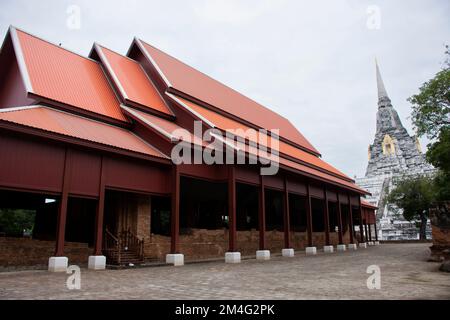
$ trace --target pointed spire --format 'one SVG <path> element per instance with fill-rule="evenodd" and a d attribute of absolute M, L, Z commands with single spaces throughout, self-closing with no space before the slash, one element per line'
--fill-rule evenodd
<path fill-rule="evenodd" d="M 388 97 L 381 75 L 378 64 L 377 59 L 375 59 L 376 69 L 377 86 L 378 92 L 378 97 L 379 101 L 383 98 L 388 98 Z"/>

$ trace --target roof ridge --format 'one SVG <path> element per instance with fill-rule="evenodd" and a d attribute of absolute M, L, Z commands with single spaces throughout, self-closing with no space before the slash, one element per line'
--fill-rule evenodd
<path fill-rule="evenodd" d="M 36 108 L 45 107 L 39 104 L 38 105 L 20 106 L 4 108 L 0 108 L 0 113 L 4 113 L 11 112 L 27 110 Z"/>

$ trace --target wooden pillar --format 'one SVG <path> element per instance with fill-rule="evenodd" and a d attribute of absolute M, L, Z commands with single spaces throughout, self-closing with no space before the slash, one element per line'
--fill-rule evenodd
<path fill-rule="evenodd" d="M 103 230 L 104 212 L 105 190 L 104 158 L 102 155 L 101 160 L 100 174 L 99 187 L 99 194 L 97 206 L 95 226 L 95 234 L 94 255 L 102 255 Z"/>
<path fill-rule="evenodd" d="M 288 183 L 286 177 L 284 179 L 284 219 L 283 223 L 284 227 L 284 238 L 285 248 L 291 248 L 290 233 L 290 215 L 289 200 Z"/>
<path fill-rule="evenodd" d="M 375 236 L 375 241 L 378 241 L 378 234 L 377 229 L 376 214 L 375 216 L 374 230 Z"/>
<path fill-rule="evenodd" d="M 228 172 L 228 201 L 229 233 L 229 252 L 236 252 L 236 188 L 235 173 L 235 169 L 233 165 L 229 165 Z"/>
<path fill-rule="evenodd" d="M 371 228 L 371 224 L 368 224 L 368 230 L 369 234 L 368 232 L 369 240 L 370 241 L 372 241 L 372 235 Z"/>
<path fill-rule="evenodd" d="M 349 211 L 349 225 L 350 239 L 350 243 L 353 244 L 354 242 L 354 233 L 353 216 L 351 201 L 351 198 L 349 193 L 346 195 L 348 195 Z"/>
<path fill-rule="evenodd" d="M 313 235 L 312 216 L 312 208 L 310 192 L 310 186 L 308 181 L 307 183 L 307 195 L 306 208 L 307 228 L 308 243 L 308 247 L 312 247 L 313 245 Z"/>
<path fill-rule="evenodd" d="M 339 192 L 338 192 L 337 196 L 337 200 L 338 218 L 338 238 L 339 244 L 343 244 L 343 231 L 342 214 L 341 205 Z"/>
<path fill-rule="evenodd" d="M 260 174 L 260 181 L 259 202 L 259 215 L 258 219 L 259 225 L 259 250 L 265 250 L 266 246 L 265 235 L 265 225 L 266 227 L 265 218 L 265 195 L 264 180 L 264 176 Z"/>
<path fill-rule="evenodd" d="M 330 244 L 330 235 L 329 230 L 330 232 L 329 217 L 329 211 L 328 198 L 327 189 L 325 185 L 324 190 L 324 212 L 325 232 L 325 245 L 329 246 Z"/>
<path fill-rule="evenodd" d="M 361 202 L 361 198 L 359 197 L 358 196 L 359 202 L 359 214 L 360 226 L 359 224 L 360 232 L 360 239 L 361 243 L 363 243 L 365 242 L 364 238 L 363 223 L 363 211 Z"/>
<path fill-rule="evenodd" d="M 172 187 L 171 220 L 171 254 L 179 253 L 179 219 L 180 185 L 180 181 L 179 168 L 175 163 L 172 167 Z"/>
<path fill-rule="evenodd" d="M 64 171 L 63 173 L 62 190 L 60 202 L 57 219 L 56 241 L 55 252 L 55 256 L 64 256 L 65 230 L 66 226 L 67 210 L 68 199 L 70 182 L 71 170 L 72 166 L 71 151 L 70 149 L 66 148 L 65 152 Z"/>

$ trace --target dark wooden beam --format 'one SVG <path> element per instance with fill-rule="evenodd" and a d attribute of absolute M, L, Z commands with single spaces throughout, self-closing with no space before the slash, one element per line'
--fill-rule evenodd
<path fill-rule="evenodd" d="M 260 174 L 260 180 L 259 201 L 259 215 L 258 219 L 259 225 L 259 249 L 261 250 L 265 250 L 266 246 L 265 235 L 265 224 L 266 226 L 265 219 L 265 195 L 264 180 L 264 176 Z"/>
<path fill-rule="evenodd" d="M 378 241 L 378 234 L 377 229 L 376 214 L 375 216 L 374 230 L 375 236 L 375 241 Z"/>
<path fill-rule="evenodd" d="M 171 216 L 171 253 L 174 254 L 179 253 L 179 216 L 180 194 L 180 177 L 179 170 L 178 166 L 174 164 L 172 167 L 172 193 Z"/>
<path fill-rule="evenodd" d="M 339 194 L 339 192 L 337 198 L 338 198 L 337 202 L 338 216 L 338 240 L 339 244 L 343 244 L 343 230 L 342 215 L 341 204 Z"/>
<path fill-rule="evenodd" d="M 284 228 L 284 238 L 285 248 L 291 248 L 290 233 L 290 214 L 289 201 L 288 182 L 285 176 L 284 181 L 284 222 L 283 220 Z"/>
<path fill-rule="evenodd" d="M 95 227 L 95 238 L 94 251 L 94 255 L 102 255 L 103 229 L 104 213 L 105 191 L 105 179 L 104 158 L 105 157 L 101 156 L 101 164 L 99 184 L 99 195 L 98 199 L 96 216 Z"/>
<path fill-rule="evenodd" d="M 72 163 L 71 150 L 67 147 L 65 151 L 64 169 L 62 185 L 62 189 L 60 202 L 57 219 L 56 241 L 55 256 L 64 256 L 65 233 L 67 214 L 67 208 L 69 191 Z"/>
<path fill-rule="evenodd" d="M 236 252 L 236 188 L 235 173 L 235 169 L 233 165 L 229 165 L 228 170 L 228 201 L 229 233 L 229 252 Z"/>
<path fill-rule="evenodd" d="M 361 198 L 359 197 L 358 196 L 359 202 L 359 206 L 360 224 L 359 226 L 360 230 L 360 239 L 361 243 L 363 243 L 365 242 L 364 238 L 363 223 L 363 210 L 361 202 Z"/>
<path fill-rule="evenodd" d="M 312 215 L 312 209 L 310 192 L 310 188 L 309 181 L 307 183 L 307 187 L 306 206 L 306 210 L 307 226 L 308 246 L 308 247 L 312 247 L 313 245 L 313 238 L 312 240 L 313 234 Z"/>
<path fill-rule="evenodd" d="M 329 209 L 328 198 L 327 189 L 325 185 L 324 190 L 324 212 L 325 232 L 325 245 L 329 246 L 330 244 L 330 233 L 329 214 Z"/>
<path fill-rule="evenodd" d="M 353 214 L 351 202 L 351 198 L 349 193 L 347 193 L 349 206 L 349 221 L 350 243 L 353 244 L 354 242 L 354 231 L 353 218 Z"/>

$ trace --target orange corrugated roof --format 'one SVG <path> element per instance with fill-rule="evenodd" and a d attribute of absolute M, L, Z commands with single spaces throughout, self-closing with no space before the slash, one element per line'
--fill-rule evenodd
<path fill-rule="evenodd" d="M 163 154 L 126 129 L 118 127 L 65 112 L 38 105 L 29 107 L 4 109 L 0 111 L 0 120 L 14 123 L 55 133 L 102 144 L 151 156 L 165 158 Z"/>
<path fill-rule="evenodd" d="M 319 154 L 318 150 L 285 118 L 221 83 L 165 53 L 142 41 L 138 40 L 152 60 L 151 63 L 156 63 L 157 67 L 169 82 L 169 86 L 222 110 L 227 113 L 235 116 L 265 129 L 280 129 L 280 136 L 291 141 L 314 153 Z"/>
<path fill-rule="evenodd" d="M 177 98 L 198 114 L 222 130 L 234 130 L 238 129 L 247 130 L 251 128 L 239 122 L 224 116 L 214 111 L 205 108 L 197 104 L 177 96 Z M 351 180 L 350 178 L 341 172 L 318 157 L 282 141 L 279 141 L 279 146 L 278 150 L 279 152 L 327 171 L 331 172 L 344 178 L 345 179 Z M 247 136 L 251 141 L 258 144 L 258 136 Z M 270 147 L 267 143 L 263 143 L 263 145 Z M 260 135 L 267 136 L 263 133 L 257 133 Z M 263 138 L 261 141 L 270 141 Z"/>
<path fill-rule="evenodd" d="M 166 104 L 153 84 L 139 63 L 127 57 L 121 55 L 111 50 L 97 45 L 96 47 L 107 61 L 103 61 L 103 57 L 100 57 L 105 64 L 111 69 L 110 72 L 114 73 L 113 80 L 116 81 L 116 80 L 120 83 L 116 83 L 123 92 L 124 96 L 123 98 L 163 113 L 172 116 L 173 114 Z"/>
<path fill-rule="evenodd" d="M 99 63 L 64 49 L 22 31 L 16 30 L 30 82 L 32 86 L 32 92 L 37 95 L 111 118 L 123 121 L 128 121 L 122 113 L 120 109 L 120 105 Z"/>
<path fill-rule="evenodd" d="M 365 201 L 366 200 L 361 199 L 361 205 L 365 207 L 370 208 L 375 210 L 379 208 L 378 207 L 374 205 L 369 202 Z"/>

